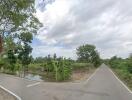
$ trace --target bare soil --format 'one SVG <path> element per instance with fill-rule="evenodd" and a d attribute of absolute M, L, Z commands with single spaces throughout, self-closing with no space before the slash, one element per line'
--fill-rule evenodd
<path fill-rule="evenodd" d="M 73 71 L 72 77 L 71 78 L 72 82 L 81 82 L 87 80 L 90 76 L 95 70 L 94 68 L 92 69 L 87 70 L 89 69 L 85 70 L 87 69 L 82 69 Z"/>

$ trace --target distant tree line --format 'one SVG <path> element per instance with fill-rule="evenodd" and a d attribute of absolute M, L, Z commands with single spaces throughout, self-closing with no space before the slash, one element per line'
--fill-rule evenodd
<path fill-rule="evenodd" d="M 48 54 L 50 55 L 44 57 L 40 57 L 32 58 L 32 63 L 43 63 L 49 60 L 50 59 L 55 60 L 59 60 L 63 58 L 65 58 L 66 60 L 66 58 L 62 56 L 63 57 L 58 57 L 56 53 L 55 53 L 52 55 Z M 71 61 L 75 61 L 71 59 L 72 58 L 67 58 L 67 60 Z"/>

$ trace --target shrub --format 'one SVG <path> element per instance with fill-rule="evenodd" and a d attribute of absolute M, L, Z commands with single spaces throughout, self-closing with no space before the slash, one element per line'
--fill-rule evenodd
<path fill-rule="evenodd" d="M 49 60 L 45 66 L 47 67 L 45 67 L 47 72 L 47 76 L 49 76 L 51 78 L 52 75 L 52 78 L 56 80 L 57 81 L 61 81 L 68 80 L 70 78 L 71 74 L 71 69 L 70 62 L 64 59 L 59 59 L 61 60 L 56 61 L 58 60 L 50 60 L 52 61 Z"/>
<path fill-rule="evenodd" d="M 121 79 L 131 88 L 132 88 L 132 60 L 130 59 L 124 59 L 113 57 L 110 61 L 109 63 L 110 65 Z"/>

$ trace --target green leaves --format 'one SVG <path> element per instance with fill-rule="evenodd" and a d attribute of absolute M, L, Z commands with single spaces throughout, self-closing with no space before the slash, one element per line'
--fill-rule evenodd
<path fill-rule="evenodd" d="M 100 58 L 98 52 L 94 49 L 96 49 L 96 47 L 92 45 L 86 44 L 87 45 L 83 45 L 78 48 L 77 49 L 78 61 L 83 62 L 88 62 L 92 63 L 96 66 L 98 66 L 100 63 Z"/>
<path fill-rule="evenodd" d="M 31 49 L 30 45 L 28 45 L 27 43 L 25 44 L 24 45 L 21 49 L 20 51 L 19 49 L 18 57 L 22 64 L 22 65 L 26 65 L 30 64 L 31 60 L 30 52 L 31 54 L 32 51 L 32 47 Z"/>
<path fill-rule="evenodd" d="M 13 50 L 9 50 L 8 53 L 8 59 L 10 63 L 11 64 L 15 64 L 16 62 L 16 58 L 14 54 Z"/>
<path fill-rule="evenodd" d="M 71 67 L 69 61 L 64 59 L 61 59 L 57 60 L 48 60 L 46 66 L 47 75 L 49 75 L 49 77 L 55 79 L 57 81 L 63 81 L 69 79 L 71 75 Z M 53 77 L 50 77 L 50 74 L 47 73 L 52 73 Z"/>
<path fill-rule="evenodd" d="M 33 37 L 32 33 L 28 32 L 26 33 L 22 33 L 19 35 L 19 39 L 24 42 L 31 43 L 33 39 Z"/>
<path fill-rule="evenodd" d="M 78 60 L 86 62 L 91 62 L 92 61 L 91 57 L 93 52 L 94 52 L 95 48 L 95 46 L 86 44 L 87 45 L 83 45 L 78 48 L 77 49 Z"/>
<path fill-rule="evenodd" d="M 132 88 L 132 60 L 130 55 L 130 57 L 125 59 L 119 58 L 115 56 L 113 57 L 109 60 L 109 64 L 112 69 L 113 67 L 113 70 L 118 74 L 116 75 L 120 75 L 118 76 L 126 82 L 124 83 L 128 83 L 126 84 Z"/>
<path fill-rule="evenodd" d="M 7 59 L 10 65 L 7 67 L 13 72 L 15 68 L 15 66 L 17 59 L 13 50 L 8 50 Z"/>
<path fill-rule="evenodd" d="M 18 27 L 23 26 L 24 23 L 27 23 L 27 19 L 29 18 L 31 14 L 35 12 L 36 11 L 31 9 L 34 9 L 33 4 L 34 4 L 34 0 L 18 0 L 20 1 L 16 0 L 0 0 L 0 25 L 4 26 L 0 28 L 1 31 L 5 32 L 9 31 L 7 32 L 12 32 L 12 30 L 14 31 L 18 29 Z"/>
<path fill-rule="evenodd" d="M 35 1 L 36 0 L 3 0 L 5 1 L 1 0 L 0 1 L 0 26 L 3 26 L 1 27 L 0 28 L 0 34 L 4 35 L 5 33 L 6 32 L 11 33 L 9 34 L 16 32 L 18 34 L 25 32 L 27 33 L 36 34 L 38 29 L 41 27 L 42 27 L 42 25 L 39 21 L 34 15 L 35 11 L 35 3 L 34 5 Z"/>
<path fill-rule="evenodd" d="M 9 64 L 12 64 L 12 70 L 15 65 L 13 64 L 17 63 L 15 61 L 19 62 L 22 66 L 23 67 L 27 67 L 30 62 L 32 57 L 31 56 L 32 48 L 30 45 L 33 39 L 33 35 L 37 33 L 37 31 L 42 25 L 39 21 L 34 15 L 35 11 L 35 0 L 0 0 L 0 34 L 2 38 L 3 41 L 2 41 L 1 45 L 3 45 L 4 50 L 3 54 L 8 55 Z M 17 57 L 14 56 L 17 55 Z M 25 70 L 24 68 L 23 71 Z M 2 48 L 1 49 L 2 51 Z"/>
<path fill-rule="evenodd" d="M 55 68 L 54 69 L 55 71 L 56 81 L 63 81 L 69 79 L 71 74 L 71 69 L 70 64 L 64 59 L 60 59 L 62 60 L 58 61 L 58 63 L 55 67 L 54 65 Z"/>

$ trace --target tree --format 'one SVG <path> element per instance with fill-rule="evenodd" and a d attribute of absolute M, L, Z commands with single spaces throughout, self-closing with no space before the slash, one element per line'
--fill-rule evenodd
<path fill-rule="evenodd" d="M 56 60 L 57 56 L 55 52 L 53 56 L 54 60 Z"/>
<path fill-rule="evenodd" d="M 36 34 L 39 27 L 40 28 L 42 25 L 36 17 L 34 16 L 35 10 L 34 6 L 35 0 L 0 0 L 0 51 L 2 51 L 2 47 L 4 47 L 4 52 L 7 53 L 11 51 L 14 53 L 14 50 L 16 54 L 17 54 L 20 61 L 23 67 L 27 66 L 31 61 L 30 59 L 31 57 L 32 47 L 31 49 L 30 43 L 31 43 L 33 38 L 33 34 Z M 8 36 L 12 37 L 12 40 L 15 45 L 13 48 L 8 48 L 7 43 L 6 43 L 6 39 Z M 25 68 L 23 68 L 23 69 L 25 73 Z M 4 41 L 5 43 L 3 43 Z M 6 46 L 7 48 L 5 48 Z M 6 49 L 8 50 L 5 50 Z"/>
<path fill-rule="evenodd" d="M 95 66 L 96 67 L 100 65 L 101 64 L 101 60 L 99 55 L 97 51 L 96 51 L 94 52 L 93 53 L 92 58 L 92 62 Z"/>
<path fill-rule="evenodd" d="M 8 56 L 7 56 L 9 64 L 10 64 L 9 67 L 10 65 L 9 69 L 13 72 L 15 67 L 13 66 L 15 65 L 17 60 L 15 54 L 13 50 L 8 50 Z"/>
<path fill-rule="evenodd" d="M 100 62 L 100 58 L 98 52 L 96 51 L 96 47 L 92 45 L 86 44 L 87 45 L 83 45 L 77 48 L 78 61 L 84 62 L 88 62 L 93 63 L 96 67 Z"/>
<path fill-rule="evenodd" d="M 0 0 L 0 41 L 4 41 L 5 34 L 12 34 L 12 35 L 21 33 L 25 32 L 36 33 L 36 31 L 41 25 L 37 18 L 32 14 L 35 13 L 35 9 L 34 6 L 35 0 Z M 2 42 L 0 42 L 0 51 L 2 51 Z"/>
<path fill-rule="evenodd" d="M 7 56 L 7 60 L 9 64 L 8 68 L 9 66 L 9 68 L 12 72 L 13 73 L 15 68 L 16 67 L 14 67 L 17 61 L 17 58 L 15 54 L 16 54 L 16 45 L 13 40 L 13 37 L 11 35 L 7 35 L 9 36 L 6 36 L 5 41 L 5 45 L 4 49 L 5 47 L 5 52 L 7 52 L 3 55 Z"/>
<path fill-rule="evenodd" d="M 22 65 L 23 74 L 25 77 L 25 71 L 28 71 L 28 66 L 30 63 L 32 59 L 31 53 L 32 51 L 32 49 L 30 45 L 31 41 L 33 38 L 32 34 L 30 33 L 24 33 L 20 34 L 19 40 L 20 38 L 19 44 L 19 48 L 17 52 L 18 52 L 18 58 Z"/>
<path fill-rule="evenodd" d="M 17 31 L 23 28 L 25 28 L 27 31 L 27 27 L 31 27 L 30 26 L 34 27 L 38 24 L 34 23 L 35 20 L 35 22 L 39 22 L 33 15 L 34 12 L 35 14 L 35 10 L 34 6 L 35 0 L 18 0 L 20 1 L 16 0 L 0 0 L 0 24 L 1 28 L 0 26 L 0 31 L 5 33 L 6 32 L 10 33 L 16 31 L 17 29 Z"/>

